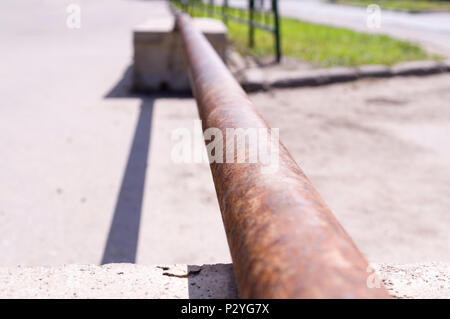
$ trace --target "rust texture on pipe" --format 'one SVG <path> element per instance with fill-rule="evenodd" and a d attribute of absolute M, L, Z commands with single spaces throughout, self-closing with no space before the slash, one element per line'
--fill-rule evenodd
<path fill-rule="evenodd" d="M 368 288 L 367 279 L 370 274 L 367 270 L 368 263 L 326 205 L 284 146 L 279 144 L 279 170 L 272 174 L 262 173 L 260 163 L 211 163 L 210 165 L 232 258 L 240 298 L 389 298 L 385 288 Z M 181 35 L 192 88 L 204 130 L 218 127 L 223 133 L 228 128 L 270 128 L 253 107 L 248 97 L 203 35 L 194 26 L 188 15 L 177 14 L 177 28 Z M 223 153 L 227 153 L 227 143 L 223 144 Z"/>

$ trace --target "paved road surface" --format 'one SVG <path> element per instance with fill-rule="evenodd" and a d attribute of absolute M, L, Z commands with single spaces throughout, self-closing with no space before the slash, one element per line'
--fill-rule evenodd
<path fill-rule="evenodd" d="M 134 97 L 117 97 L 116 87 L 132 61 L 132 27 L 150 18 L 169 14 L 166 4 L 158 1 L 106 0 L 81 0 L 81 29 L 67 29 L 66 24 L 66 2 L 58 0 L 34 1 L 3 0 L 0 5 L 3 16 L 0 20 L 0 37 L 3 43 L 0 58 L 2 77 L 0 88 L 0 193 L 0 265 L 32 264 L 93 263 L 120 261 L 147 263 L 213 263 L 230 261 L 227 245 L 208 165 L 180 167 L 170 162 L 171 130 L 177 127 L 191 127 L 193 120 L 198 118 L 195 103 L 192 99 L 158 99 Z"/>

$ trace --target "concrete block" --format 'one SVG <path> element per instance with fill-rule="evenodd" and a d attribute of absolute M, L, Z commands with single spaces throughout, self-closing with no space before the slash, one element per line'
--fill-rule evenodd
<path fill-rule="evenodd" d="M 134 28 L 134 55 L 133 78 L 133 88 L 139 91 L 158 91 L 162 90 L 175 91 L 186 91 L 190 88 L 186 65 L 184 59 L 180 35 L 175 29 L 175 25 L 174 16 L 157 19 L 153 19 Z M 194 18 L 194 25 L 202 32 L 222 59 L 225 60 L 225 56 L 227 44 L 227 28 L 221 21 L 207 18 Z"/>

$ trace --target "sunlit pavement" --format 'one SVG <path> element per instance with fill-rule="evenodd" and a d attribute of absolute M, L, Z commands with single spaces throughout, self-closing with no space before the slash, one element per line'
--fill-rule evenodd
<path fill-rule="evenodd" d="M 171 130 L 179 127 L 192 127 L 192 119 L 198 119 L 195 102 L 191 99 L 156 99 L 149 97 L 121 96 L 119 87 L 125 72 L 132 62 L 132 27 L 150 18 L 169 15 L 167 4 L 160 1 L 107 0 L 77 1 L 81 9 L 81 29 L 69 29 L 66 25 L 68 3 L 57 0 L 37 2 L 6 0 L 0 2 L 0 9 L 5 13 L 0 21 L 0 35 L 3 44 L 0 53 L 0 67 L 2 74 L 0 89 L 0 149 L 0 244 L 1 266 L 24 265 L 46 265 L 70 263 L 133 262 L 143 263 L 204 263 L 229 262 L 230 258 L 208 165 L 195 165 L 185 168 L 176 165 L 170 160 Z"/>

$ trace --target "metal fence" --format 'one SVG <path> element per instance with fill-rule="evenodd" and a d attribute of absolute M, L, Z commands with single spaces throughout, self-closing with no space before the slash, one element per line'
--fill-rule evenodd
<path fill-rule="evenodd" d="M 253 0 L 243 1 L 221 0 L 170 0 L 184 11 L 192 15 L 196 12 L 200 12 L 206 16 L 215 17 L 220 17 L 226 25 L 230 21 L 232 21 L 248 25 L 248 44 L 251 49 L 255 46 L 255 29 L 257 29 L 272 33 L 274 38 L 274 53 L 277 62 L 280 62 L 282 54 L 281 49 L 280 28 L 280 24 L 278 8 L 278 0 Z"/>

